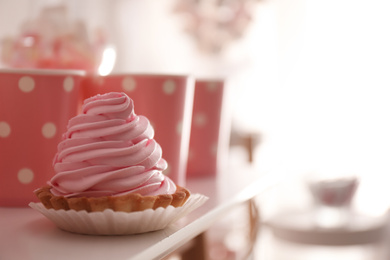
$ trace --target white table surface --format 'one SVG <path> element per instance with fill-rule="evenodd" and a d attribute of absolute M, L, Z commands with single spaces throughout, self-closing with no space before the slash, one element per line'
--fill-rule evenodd
<path fill-rule="evenodd" d="M 200 193 L 210 197 L 206 203 L 188 215 L 163 230 L 141 234 L 121 236 L 94 236 L 75 234 L 60 230 L 50 221 L 38 212 L 30 208 L 12 208 L 0 207 L 0 260 L 12 259 L 38 260 L 54 259 L 58 260 L 65 259 L 92 259 L 96 260 L 103 259 L 114 259 L 118 260 L 125 259 L 143 260 L 148 259 L 158 259 L 170 253 L 204 231 L 229 211 L 260 193 L 278 181 L 278 177 L 267 174 L 251 173 L 246 172 L 236 172 L 228 177 L 220 178 L 218 182 L 215 178 L 190 179 L 186 186 L 194 193 Z"/>

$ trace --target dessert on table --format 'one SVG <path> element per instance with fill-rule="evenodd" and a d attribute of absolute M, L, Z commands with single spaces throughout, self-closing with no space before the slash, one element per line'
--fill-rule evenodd
<path fill-rule="evenodd" d="M 184 187 L 178 186 L 167 176 L 163 172 L 167 167 L 167 163 L 162 156 L 162 148 L 154 139 L 154 130 L 149 121 L 145 116 L 135 114 L 133 101 L 124 93 L 112 92 L 101 95 L 97 95 L 85 100 L 80 114 L 69 120 L 67 131 L 63 135 L 63 139 L 58 146 L 58 150 L 53 162 L 53 166 L 55 174 L 45 187 L 38 188 L 35 193 L 41 202 L 37 204 L 29 203 L 32 207 L 37 209 L 56 223 L 60 228 L 74 232 L 92 234 L 119 234 L 137 233 L 160 229 L 202 204 L 206 198 L 198 194 L 193 195 Z M 107 226 L 105 222 L 115 222 L 111 215 L 118 215 L 121 223 L 126 223 L 132 226 L 126 230 L 119 225 L 111 223 L 110 227 L 115 226 L 115 230 L 105 227 L 104 232 L 96 231 L 96 227 Z M 92 223 L 89 228 L 81 227 L 74 227 L 73 219 L 81 217 L 88 219 L 78 223 Z M 139 229 L 145 221 L 151 222 L 152 217 L 145 218 L 145 214 L 157 217 L 158 221 L 154 220 L 153 227 L 148 224 L 144 225 L 144 229 Z M 135 221 L 126 222 L 123 218 L 138 216 L 140 224 L 134 226 Z M 164 219 L 165 224 L 158 225 Z M 171 217 L 164 216 L 171 213 Z"/>

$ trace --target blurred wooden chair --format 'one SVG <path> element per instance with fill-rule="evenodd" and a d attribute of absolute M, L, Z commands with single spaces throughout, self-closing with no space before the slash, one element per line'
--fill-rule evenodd
<path fill-rule="evenodd" d="M 230 136 L 230 147 L 236 146 L 240 146 L 244 148 L 247 153 L 247 162 L 252 163 L 253 163 L 254 157 L 254 152 L 257 146 L 259 146 L 261 142 L 262 138 L 262 137 L 261 133 L 257 132 L 246 132 L 246 133 L 238 131 L 233 129 Z"/>
<path fill-rule="evenodd" d="M 181 248 L 168 257 L 164 258 L 164 260 L 178 259 L 185 260 L 205 260 L 209 259 L 207 249 L 208 245 L 205 231 L 194 238 Z M 254 160 L 254 152 L 256 148 L 261 142 L 261 134 L 253 132 L 245 133 L 233 130 L 230 137 L 230 147 L 236 146 L 240 146 L 244 148 L 247 154 L 247 162 L 252 164 Z M 257 237 L 260 226 L 260 211 L 254 199 L 247 201 L 249 233 L 249 243 L 247 249 L 246 247 L 247 252 L 243 253 L 245 260 L 249 257 L 253 250 Z"/>

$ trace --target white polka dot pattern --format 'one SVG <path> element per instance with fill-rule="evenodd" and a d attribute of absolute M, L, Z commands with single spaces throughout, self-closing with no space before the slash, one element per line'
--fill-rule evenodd
<path fill-rule="evenodd" d="M 220 171 L 220 141 L 221 143 L 220 137 L 222 114 L 222 109 L 224 93 L 224 80 L 214 79 L 212 80 L 196 80 L 195 85 L 194 106 L 193 108 L 192 125 L 190 140 L 190 149 L 194 151 L 194 156 L 187 163 L 187 178 L 205 176 L 214 176 Z"/>
<path fill-rule="evenodd" d="M 194 150 L 190 147 L 189 149 L 188 156 L 188 160 L 192 160 L 195 156 L 195 154 Z"/>
<path fill-rule="evenodd" d="M 176 130 L 177 134 L 181 135 L 183 130 L 183 122 L 181 121 L 179 122 L 178 122 L 176 126 Z"/>
<path fill-rule="evenodd" d="M 24 206 L 37 198 L 32 191 L 52 178 L 52 162 L 58 144 L 61 140 L 62 130 L 67 124 L 69 119 L 76 115 L 80 101 L 79 87 L 86 79 L 81 72 L 60 70 L 37 70 L 33 69 L 13 70 L 0 71 L 0 80 L 2 84 L 0 88 L 0 156 L 6 155 L 12 159 L 3 164 L 4 158 L 0 158 L 0 174 L 5 171 L 9 176 L 3 180 L 3 186 L 7 188 L 7 192 L 0 202 L 0 206 Z M 14 98 L 3 98 L 11 95 Z"/>
<path fill-rule="evenodd" d="M 33 90 L 35 86 L 35 82 L 33 78 L 29 76 L 24 76 L 20 78 L 18 82 L 19 89 L 23 92 L 27 93 L 32 91 Z"/>
<path fill-rule="evenodd" d="M 127 92 L 131 92 L 135 90 L 136 86 L 136 82 L 132 77 L 128 76 L 126 77 L 124 77 L 122 81 L 122 89 Z"/>
<path fill-rule="evenodd" d="M 69 76 L 65 78 L 63 83 L 63 87 L 66 92 L 71 92 L 73 90 L 74 86 L 74 81 L 72 77 Z"/>
<path fill-rule="evenodd" d="M 34 178 L 34 173 L 31 169 L 27 168 L 23 168 L 18 172 L 17 176 L 18 180 L 23 184 L 27 184 L 32 182 Z"/>
<path fill-rule="evenodd" d="M 105 82 L 104 77 L 98 77 L 94 79 L 94 83 L 100 87 L 101 87 L 103 86 Z"/>
<path fill-rule="evenodd" d="M 54 123 L 48 122 L 49 123 L 45 123 L 42 128 L 42 134 L 44 137 L 49 139 L 50 138 L 54 137 L 56 133 L 57 129 Z"/>
<path fill-rule="evenodd" d="M 209 92 L 213 92 L 216 91 L 218 86 L 216 82 L 209 82 L 207 85 L 207 89 Z"/>
<path fill-rule="evenodd" d="M 172 80 L 166 80 L 163 85 L 163 90 L 165 94 L 170 95 L 174 93 L 176 88 L 176 83 Z"/>
<path fill-rule="evenodd" d="M 218 148 L 218 144 L 217 143 L 213 143 L 212 145 L 211 143 L 210 150 L 210 154 L 215 156 L 216 155 L 217 155 Z"/>
<path fill-rule="evenodd" d="M 163 173 L 168 176 L 169 176 L 170 172 L 171 174 L 171 169 L 169 165 L 169 161 L 168 164 L 168 166 L 166 170 L 165 169 Z"/>
<path fill-rule="evenodd" d="M 201 113 L 196 113 L 198 114 L 194 115 L 194 124 L 199 127 L 205 126 L 207 122 L 207 116 L 205 114 Z"/>
<path fill-rule="evenodd" d="M 0 122 L 0 137 L 1 137 L 5 138 L 9 136 L 11 132 L 11 128 L 9 124 L 6 122 Z"/>

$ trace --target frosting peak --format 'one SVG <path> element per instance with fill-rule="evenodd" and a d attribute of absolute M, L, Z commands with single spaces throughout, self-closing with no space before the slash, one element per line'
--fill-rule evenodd
<path fill-rule="evenodd" d="M 51 192 L 57 196 L 73 197 L 90 196 L 115 196 L 130 193 L 139 193 L 143 195 L 173 194 L 177 189 L 174 183 L 161 172 L 167 168 L 167 163 L 162 157 L 162 150 L 159 144 L 153 139 L 154 131 L 147 118 L 143 116 L 139 116 L 134 113 L 133 101 L 124 93 L 108 93 L 103 95 L 99 95 L 86 99 L 82 107 L 82 113 L 69 121 L 67 131 L 63 136 L 63 140 L 58 146 L 58 150 L 53 163 L 56 174 L 49 182 L 52 187 Z"/>

